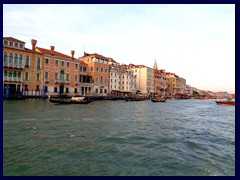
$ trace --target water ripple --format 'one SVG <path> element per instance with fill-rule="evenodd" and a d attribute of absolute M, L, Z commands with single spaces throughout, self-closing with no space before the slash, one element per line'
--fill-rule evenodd
<path fill-rule="evenodd" d="M 84 106 L 74 105 L 54 105 L 45 100 L 30 100 L 26 101 L 3 101 L 3 124 L 4 128 L 3 137 L 4 166 L 3 171 L 5 175 L 78 175 L 138 175 L 183 176 L 187 175 L 196 176 L 235 176 L 235 107 L 225 106 L 219 106 L 212 100 L 184 100 L 176 101 L 168 100 L 164 103 L 153 103 L 149 101 L 134 102 L 116 101 L 97 101 Z"/>

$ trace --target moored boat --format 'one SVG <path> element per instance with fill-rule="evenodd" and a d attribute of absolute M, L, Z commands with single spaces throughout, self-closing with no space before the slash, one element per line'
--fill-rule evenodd
<path fill-rule="evenodd" d="M 126 101 L 143 101 L 148 99 L 144 97 L 128 97 L 130 98 L 125 98 Z"/>
<path fill-rule="evenodd" d="M 167 99 L 163 96 L 155 96 L 150 100 L 153 102 L 165 102 L 166 100 Z"/>
<path fill-rule="evenodd" d="M 167 100 L 165 99 L 151 99 L 152 102 L 165 102 Z"/>
<path fill-rule="evenodd" d="M 87 104 L 93 102 L 93 100 L 85 99 L 84 97 L 80 97 L 64 98 L 59 97 L 61 98 L 51 98 L 50 96 L 49 101 L 49 102 L 59 104 Z"/>
<path fill-rule="evenodd" d="M 227 101 L 216 101 L 217 104 L 228 105 L 235 105 L 235 101 L 225 100 Z"/>

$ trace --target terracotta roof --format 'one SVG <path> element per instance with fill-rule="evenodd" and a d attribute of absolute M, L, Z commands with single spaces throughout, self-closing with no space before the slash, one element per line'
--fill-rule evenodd
<path fill-rule="evenodd" d="M 80 64 L 87 66 L 88 64 L 83 61 L 80 60 Z"/>
<path fill-rule="evenodd" d="M 116 61 L 111 58 L 109 58 L 109 62 L 111 62 L 118 63 Z"/>
<path fill-rule="evenodd" d="M 91 54 L 84 52 L 84 56 L 91 56 L 101 58 L 108 61 L 110 59 L 104 56 L 96 53 Z"/>
<path fill-rule="evenodd" d="M 25 42 L 12 37 L 3 37 L 3 39 L 4 39 L 17 42 L 24 43 L 25 45 Z"/>
<path fill-rule="evenodd" d="M 128 67 L 131 68 L 144 68 L 148 66 L 142 65 L 137 65 L 129 64 Z"/>
<path fill-rule="evenodd" d="M 61 53 L 56 51 L 53 51 L 53 56 L 65 58 L 72 59 L 72 57 Z M 37 49 L 44 54 L 51 55 L 52 55 L 52 51 L 50 49 L 46 49 L 38 47 L 35 48 Z"/>
<path fill-rule="evenodd" d="M 25 51 L 28 51 L 34 53 L 43 54 L 43 53 L 36 51 L 35 51 L 31 49 L 25 48 Z"/>

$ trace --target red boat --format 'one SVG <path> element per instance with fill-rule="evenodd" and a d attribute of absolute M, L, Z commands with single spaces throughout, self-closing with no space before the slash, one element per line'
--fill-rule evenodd
<path fill-rule="evenodd" d="M 235 101 L 232 101 L 228 100 L 226 101 L 216 101 L 217 104 L 230 105 L 235 105 Z"/>

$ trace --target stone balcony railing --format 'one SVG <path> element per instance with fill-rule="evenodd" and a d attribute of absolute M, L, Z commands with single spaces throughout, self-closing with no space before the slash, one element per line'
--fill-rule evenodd
<path fill-rule="evenodd" d="M 4 62 L 4 67 L 9 67 L 16 68 L 23 69 L 24 64 L 23 66 L 23 64 L 14 63 Z"/>
<path fill-rule="evenodd" d="M 64 80 L 56 79 L 55 78 L 54 83 L 58 83 L 61 84 L 61 83 L 65 84 L 69 84 L 71 82 L 68 80 Z"/>
<path fill-rule="evenodd" d="M 83 87 L 89 87 L 93 86 L 93 83 L 81 82 L 79 83 L 81 87 L 85 86 Z"/>
<path fill-rule="evenodd" d="M 20 82 L 23 80 L 21 78 L 15 77 L 5 77 L 4 76 L 3 81 L 8 82 Z"/>

